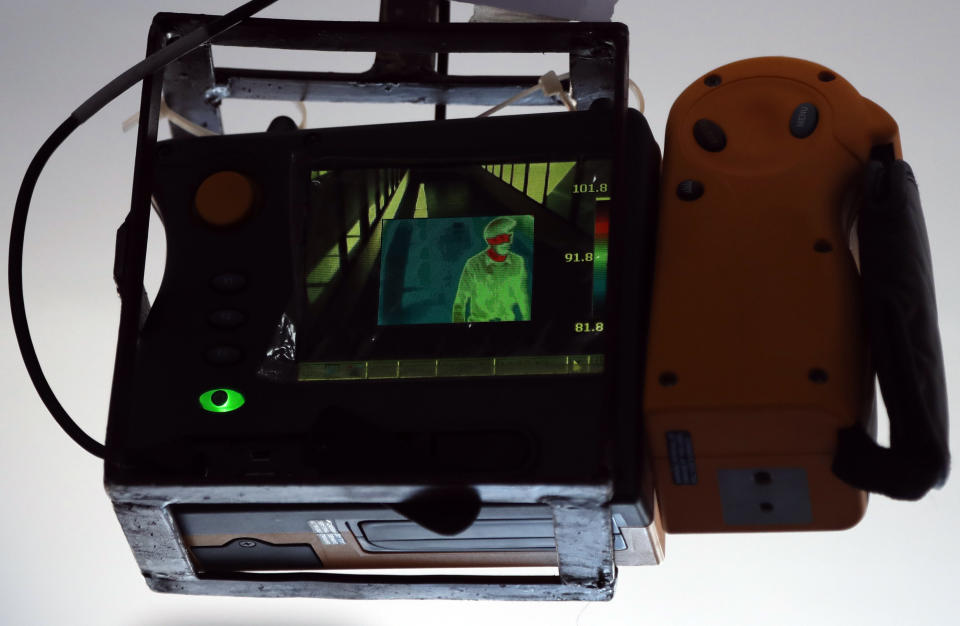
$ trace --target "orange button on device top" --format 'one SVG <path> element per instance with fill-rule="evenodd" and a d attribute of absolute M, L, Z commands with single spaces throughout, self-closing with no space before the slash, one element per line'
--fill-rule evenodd
<path fill-rule="evenodd" d="M 208 176 L 199 187 L 195 196 L 195 205 L 200 217 L 209 224 L 216 226 L 226 226 L 238 223 L 247 217 L 253 208 L 255 197 L 255 185 L 247 176 L 234 171 L 221 171 Z"/>

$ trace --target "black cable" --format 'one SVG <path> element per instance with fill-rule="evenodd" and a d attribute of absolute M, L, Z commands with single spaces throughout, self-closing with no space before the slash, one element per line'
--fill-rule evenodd
<path fill-rule="evenodd" d="M 72 117 L 61 124 L 39 149 L 29 166 L 22 182 L 14 210 L 9 248 L 8 281 L 12 319 L 21 354 L 32 381 L 40 397 L 58 424 L 73 440 L 90 453 L 102 458 L 106 455 L 104 446 L 87 435 L 70 417 L 59 402 L 45 378 L 35 351 L 27 322 L 24 303 L 22 278 L 23 249 L 26 221 L 30 203 L 36 183 L 49 158 L 63 142 L 81 123 Z"/>
<path fill-rule="evenodd" d="M 145 78 L 273 3 L 277 0 L 253 0 L 197 29 L 146 58 L 113 80 L 87 100 L 64 121 L 43 144 L 32 160 L 22 181 L 15 206 L 11 229 L 8 263 L 8 283 L 12 320 L 20 351 L 29 375 L 39 396 L 57 423 L 76 443 L 95 456 L 105 458 L 106 448 L 83 431 L 69 415 L 57 399 L 45 377 L 34 348 L 27 321 L 24 301 L 22 267 L 26 223 L 35 186 L 49 158 L 75 129 L 122 93 Z"/>

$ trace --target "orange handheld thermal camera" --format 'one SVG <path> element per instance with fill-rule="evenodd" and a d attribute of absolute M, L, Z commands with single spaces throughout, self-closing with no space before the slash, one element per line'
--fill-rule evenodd
<path fill-rule="evenodd" d="M 657 253 L 646 378 L 645 419 L 665 528 L 672 532 L 842 529 L 856 524 L 864 513 L 869 490 L 916 499 L 945 476 L 947 464 L 945 392 L 928 251 L 915 181 L 901 154 L 897 123 L 883 109 L 860 95 L 846 80 L 822 66 L 797 59 L 769 57 L 735 62 L 700 78 L 681 94 L 671 110 L 666 130 Z M 875 369 L 891 416 L 891 449 L 881 448 L 873 441 Z"/>

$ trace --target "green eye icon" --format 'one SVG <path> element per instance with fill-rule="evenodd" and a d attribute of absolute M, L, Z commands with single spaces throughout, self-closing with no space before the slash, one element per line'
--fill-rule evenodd
<path fill-rule="evenodd" d="M 199 402 L 202 408 L 207 411 L 220 413 L 229 412 L 238 409 L 245 403 L 245 399 L 243 395 L 235 390 L 227 389 L 212 389 L 202 394 L 199 398 Z"/>

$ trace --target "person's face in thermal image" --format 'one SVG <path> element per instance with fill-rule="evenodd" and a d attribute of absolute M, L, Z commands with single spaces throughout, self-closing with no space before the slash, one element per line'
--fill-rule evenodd
<path fill-rule="evenodd" d="M 513 231 L 517 223 L 514 219 L 507 217 L 501 217 L 493 220 L 484 228 L 483 236 L 488 247 L 486 252 L 490 259 L 497 263 L 504 263 L 512 253 L 510 252 L 512 245 L 513 235 Z"/>
<path fill-rule="evenodd" d="M 505 256 L 510 251 L 512 244 L 512 233 L 505 233 L 498 236 L 497 240 L 501 242 L 492 246 L 494 250 L 498 255 Z"/>

